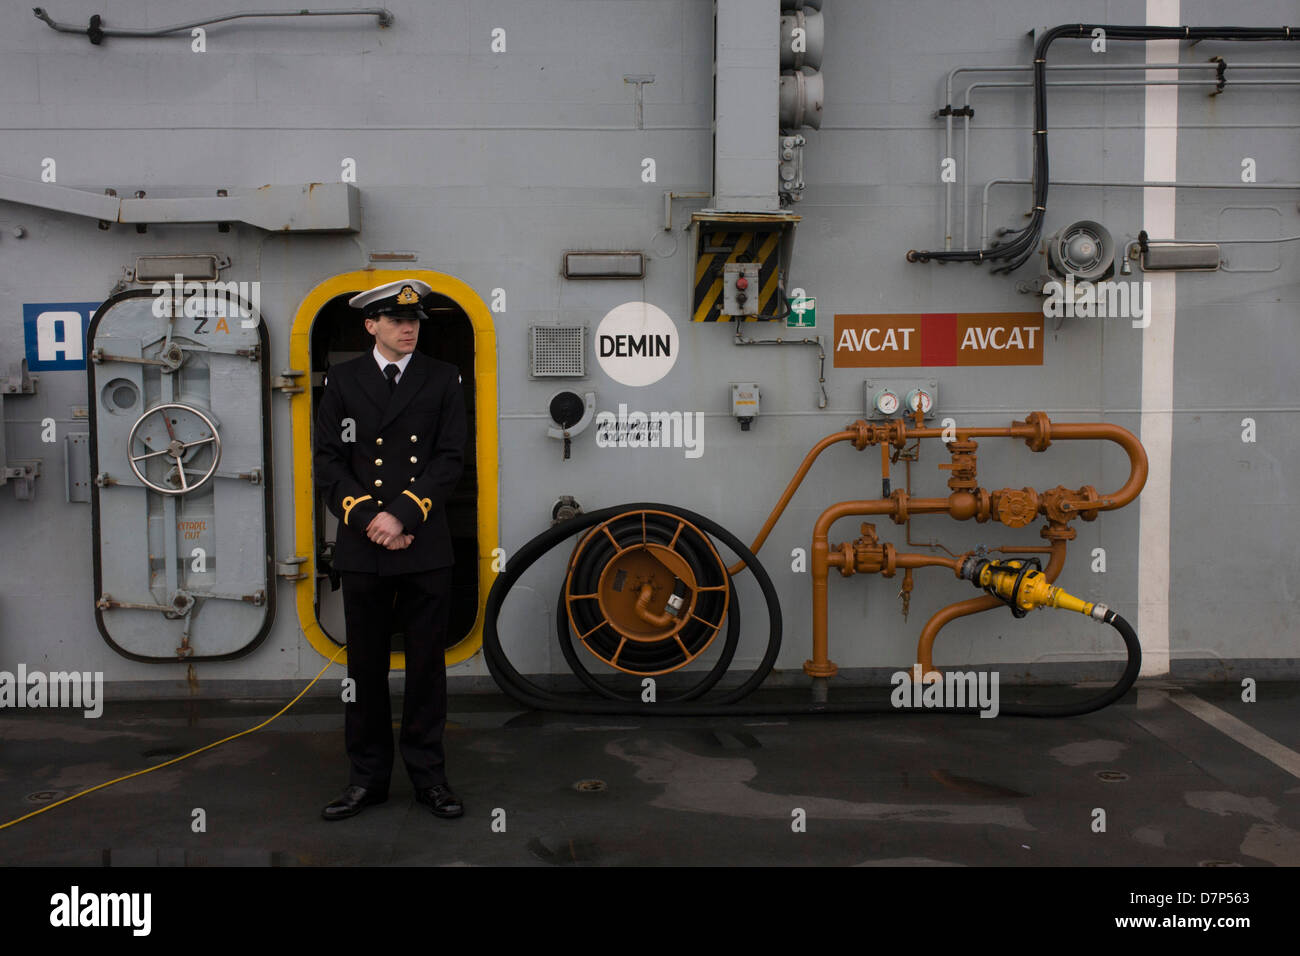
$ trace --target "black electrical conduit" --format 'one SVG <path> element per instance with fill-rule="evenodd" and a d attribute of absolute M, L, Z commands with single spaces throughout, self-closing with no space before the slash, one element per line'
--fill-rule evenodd
<path fill-rule="evenodd" d="M 483 649 L 489 671 L 501 689 L 518 703 L 532 709 L 568 713 L 649 716 L 791 715 L 829 713 L 925 713 L 978 715 L 979 707 L 951 707 L 899 708 L 886 701 L 812 704 L 796 706 L 782 704 L 760 705 L 739 703 L 764 681 L 774 666 L 781 646 L 782 618 L 777 593 L 769 576 L 752 551 L 724 527 L 703 516 L 680 507 L 654 503 L 628 503 L 581 515 L 537 535 L 506 561 L 506 567 L 492 585 L 485 606 Z M 767 648 L 755 671 L 739 686 L 720 696 L 714 703 L 599 701 L 552 693 L 526 679 L 511 665 L 501 646 L 497 623 L 505 598 L 522 574 L 546 553 L 572 535 L 621 514 L 637 510 L 662 511 L 685 520 L 722 541 L 738 555 L 755 576 L 767 605 L 769 628 Z M 1126 667 L 1119 680 L 1104 693 L 1075 703 L 1043 705 L 1017 704 L 999 707 L 999 714 L 1030 717 L 1070 717 L 1096 711 L 1122 698 L 1136 681 L 1141 664 L 1141 648 L 1133 628 L 1118 614 L 1109 610 L 1104 618 L 1122 637 L 1128 654 Z M 739 609 L 732 586 L 727 659 L 734 648 L 739 626 Z"/>
<path fill-rule="evenodd" d="M 1040 36 L 1035 48 L 1033 67 L 1034 108 L 1033 201 L 1029 222 L 1024 228 L 1012 231 L 1010 240 L 979 250 L 909 251 L 906 257 L 909 262 L 962 261 L 981 263 L 986 260 L 1008 262 L 992 271 L 999 273 L 1008 273 L 1020 267 L 1033 255 L 1042 232 L 1049 182 L 1047 138 L 1046 79 L 1046 53 L 1051 44 L 1059 38 L 1091 39 L 1094 30 L 1103 30 L 1107 40 L 1150 40 L 1154 39 L 1255 41 L 1288 41 L 1300 39 L 1300 29 L 1293 31 L 1291 27 L 1273 28 L 1214 27 L 1079 24 L 1058 26 L 1048 30 Z"/>

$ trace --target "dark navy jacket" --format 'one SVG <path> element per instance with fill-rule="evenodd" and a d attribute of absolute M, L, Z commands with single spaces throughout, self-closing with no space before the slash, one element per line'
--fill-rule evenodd
<path fill-rule="evenodd" d="M 455 366 L 414 352 L 393 393 L 370 350 L 363 355 L 330 368 L 317 412 L 314 439 L 315 483 L 326 493 L 329 509 L 340 519 L 332 568 L 389 575 L 444 568 L 455 563 L 444 506 L 461 477 L 468 432 L 460 376 Z M 383 510 L 393 514 L 415 539 L 407 548 L 393 551 L 371 542 L 364 532 L 371 519 Z M 353 441 L 345 441 L 348 418 L 353 421 Z"/>

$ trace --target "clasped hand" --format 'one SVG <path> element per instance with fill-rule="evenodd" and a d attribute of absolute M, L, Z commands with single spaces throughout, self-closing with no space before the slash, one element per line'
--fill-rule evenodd
<path fill-rule="evenodd" d="M 415 535 L 403 533 L 403 527 L 400 521 L 393 515 L 387 512 L 381 512 L 373 518 L 367 526 L 366 533 L 370 540 L 390 550 L 400 550 L 410 546 Z"/>

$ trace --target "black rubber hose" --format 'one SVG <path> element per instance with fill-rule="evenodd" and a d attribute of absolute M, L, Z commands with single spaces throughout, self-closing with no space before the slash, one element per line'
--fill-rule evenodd
<path fill-rule="evenodd" d="M 721 679 L 729 668 L 739 641 L 741 615 L 733 580 L 728 580 L 730 599 L 730 607 L 728 612 L 727 633 L 717 660 L 698 682 L 687 690 L 675 696 L 661 699 L 666 703 L 698 699 L 713 688 Z M 601 684 L 585 666 L 579 656 L 568 625 L 564 595 L 562 591 L 558 598 L 557 617 L 557 629 L 561 649 L 570 668 L 583 684 L 602 696 L 613 700 L 626 702 L 634 699 Z"/>
<path fill-rule="evenodd" d="M 1001 712 L 1013 715 L 1043 717 L 1064 717 L 1075 716 L 1099 710 L 1121 699 L 1131 688 L 1136 681 L 1141 667 L 1141 647 L 1134 629 L 1125 619 L 1113 610 L 1108 610 L 1103 620 L 1119 633 L 1125 645 L 1128 656 L 1126 667 L 1118 681 L 1104 693 L 1073 704 L 1035 705 L 1030 713 L 1028 705 L 1023 705 L 1019 708 L 1001 708 Z"/>
<path fill-rule="evenodd" d="M 683 508 L 655 503 L 637 503 L 616 506 L 580 516 L 534 537 L 510 559 L 490 590 L 485 608 L 483 647 L 489 671 L 503 691 L 523 706 L 539 710 L 574 713 L 649 716 L 714 716 L 890 713 L 979 715 L 979 707 L 928 707 L 920 709 L 899 708 L 887 702 L 809 704 L 804 706 L 737 704 L 762 683 L 774 665 L 781 645 L 782 623 L 779 602 L 770 578 L 750 549 L 717 523 Z M 596 701 L 551 693 L 527 680 L 508 661 L 499 643 L 498 620 L 506 595 L 520 577 L 539 558 L 568 537 L 612 517 L 633 510 L 656 510 L 676 514 L 727 544 L 751 568 L 766 600 L 769 617 L 768 647 L 761 662 L 747 681 L 712 704 L 659 703 L 651 704 Z M 1115 611 L 1108 611 L 1104 619 L 1121 634 L 1128 654 L 1127 665 L 1120 679 L 1106 692 L 1075 703 L 1052 705 L 1023 704 L 999 707 L 1000 715 L 1051 718 L 1076 716 L 1096 711 L 1122 698 L 1133 686 L 1141 666 L 1141 648 L 1133 628 Z"/>
<path fill-rule="evenodd" d="M 639 698 L 639 690 L 631 695 L 620 693 L 604 685 L 586 668 L 579 654 L 569 626 L 569 612 L 566 593 L 590 594 L 598 591 L 598 582 L 606 560 L 614 554 L 607 537 L 599 536 L 570 561 L 567 588 L 561 588 L 557 601 L 557 630 L 561 650 L 570 669 L 586 686 L 602 696 L 616 701 L 629 702 Z M 659 699 L 662 704 L 696 699 L 714 687 L 728 670 L 739 642 L 741 615 L 733 584 L 720 557 L 708 568 L 696 552 L 695 532 L 677 536 L 677 550 L 690 566 L 698 581 L 704 584 L 727 584 L 729 592 L 729 610 L 722 650 L 712 667 L 692 686 L 682 693 Z M 671 523 L 653 515 L 643 515 L 644 523 L 634 520 L 632 524 L 661 545 L 673 539 L 676 530 L 665 527 Z M 587 633 L 603 619 L 586 602 L 574 605 L 573 618 L 580 633 Z M 696 604 L 696 613 L 709 620 L 720 612 L 726 600 L 715 592 L 704 592 Z M 693 647 L 705 626 L 692 620 L 679 633 Z M 665 670 L 674 662 L 665 659 L 657 669 Z M 618 528 L 618 521 L 606 524 Z M 653 670 L 639 665 L 641 671 Z M 614 537 L 622 535 L 621 529 Z"/>
<path fill-rule="evenodd" d="M 505 570 L 498 576 L 489 593 L 485 608 L 483 647 L 490 673 L 504 692 L 526 706 L 544 710 L 586 713 L 698 716 L 725 712 L 720 705 L 733 703 L 747 696 L 762 683 L 773 667 L 780 650 L 782 622 L 778 597 L 770 578 L 752 551 L 727 530 L 709 519 L 683 508 L 656 503 L 629 503 L 582 515 L 538 535 L 507 560 Z M 767 603 L 769 626 L 768 643 L 764 656 L 748 679 L 736 688 L 720 696 L 715 706 L 662 703 L 647 704 L 583 699 L 548 692 L 524 678 L 507 659 L 500 645 L 498 619 L 506 594 L 522 574 L 543 555 L 568 537 L 610 518 L 635 510 L 662 511 L 682 518 L 722 541 L 740 557 L 753 572 Z"/>
<path fill-rule="evenodd" d="M 728 600 L 716 591 L 701 591 L 693 609 L 676 635 L 684 649 L 674 640 L 645 643 L 635 641 L 623 642 L 623 635 L 608 625 L 597 600 L 588 597 L 575 603 L 557 618 L 561 647 L 571 668 L 588 686 L 613 699 L 629 699 L 623 695 L 612 693 L 586 679 L 581 663 L 577 663 L 568 626 L 569 612 L 579 635 L 586 635 L 584 642 L 591 651 L 607 660 L 622 646 L 619 667 L 640 675 L 652 675 L 685 664 L 690 654 L 697 653 L 701 641 L 711 641 L 721 625 L 721 614 Z M 600 591 L 600 581 L 617 549 L 647 540 L 664 546 L 674 540 L 676 553 L 687 563 L 700 586 L 727 586 L 726 566 L 718 558 L 707 565 L 705 556 L 712 547 L 692 530 L 677 535 L 675 526 L 683 522 L 652 514 L 642 514 L 639 521 L 633 516 L 603 524 L 609 535 L 595 535 L 570 562 L 565 593 L 589 595 Z M 730 640 L 738 637 L 735 618 L 727 633 Z M 704 623 L 716 619 L 716 626 Z"/>

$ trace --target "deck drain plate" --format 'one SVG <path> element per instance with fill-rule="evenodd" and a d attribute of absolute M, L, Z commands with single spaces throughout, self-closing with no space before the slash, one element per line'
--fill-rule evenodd
<path fill-rule="evenodd" d="M 151 749 L 141 752 L 141 756 L 146 758 L 155 757 L 164 757 L 177 756 L 186 752 L 183 747 L 171 746 Z"/>
<path fill-rule="evenodd" d="M 67 792 L 60 790 L 40 790 L 29 794 L 25 797 L 25 801 L 30 804 L 51 804 L 68 796 Z"/>

